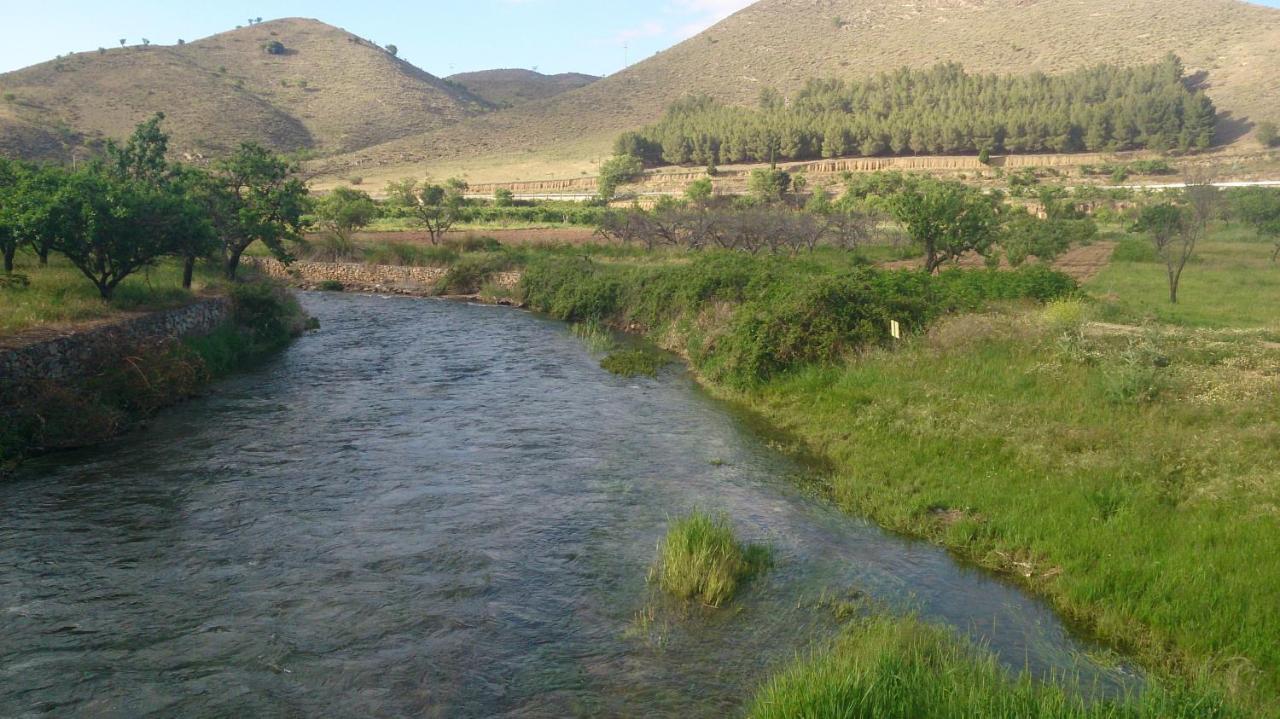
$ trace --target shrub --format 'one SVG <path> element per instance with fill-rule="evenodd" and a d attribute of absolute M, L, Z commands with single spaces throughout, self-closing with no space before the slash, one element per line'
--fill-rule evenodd
<path fill-rule="evenodd" d="M 616 375 L 627 377 L 645 376 L 654 377 L 661 368 L 668 364 L 668 358 L 662 354 L 652 349 L 628 349 L 614 351 L 604 358 L 600 364 L 602 368 Z"/>
<path fill-rule="evenodd" d="M 333 292 L 342 292 L 345 290 L 345 286 L 342 282 L 335 280 L 325 280 L 317 284 L 316 289 L 320 291 Z"/>
<path fill-rule="evenodd" d="M 1120 262 L 1143 263 L 1152 263 L 1161 261 L 1151 242 L 1136 237 L 1125 237 L 1118 242 L 1111 261 Z"/>
<path fill-rule="evenodd" d="M 263 48 L 266 53 L 272 55 L 282 55 L 286 53 L 286 48 L 283 43 L 278 40 L 273 40 L 264 44 Z"/>
<path fill-rule="evenodd" d="M 740 584 L 764 569 L 768 564 L 768 553 L 763 547 L 742 544 L 736 538 L 726 516 L 696 511 L 688 516 L 673 522 L 658 548 L 658 559 L 650 575 L 662 589 L 678 599 L 687 600 L 695 599 L 710 607 L 718 607 L 733 596 Z"/>
<path fill-rule="evenodd" d="M 437 292 L 444 294 L 473 294 L 479 292 L 491 275 L 510 269 L 511 259 L 507 254 L 494 252 L 464 255 L 451 266 L 437 288 Z"/>

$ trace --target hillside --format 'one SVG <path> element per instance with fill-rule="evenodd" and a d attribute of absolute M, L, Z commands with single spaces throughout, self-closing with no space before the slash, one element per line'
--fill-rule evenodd
<path fill-rule="evenodd" d="M 600 79 L 595 76 L 578 73 L 567 73 L 548 75 L 525 69 L 496 69 L 491 70 L 456 74 L 448 77 L 449 81 L 457 83 L 473 94 L 499 107 L 510 107 L 532 101 L 549 98 L 590 84 Z"/>
<path fill-rule="evenodd" d="M 918 0 L 762 0 L 703 33 L 634 66 L 578 90 L 464 122 L 445 130 L 403 139 L 346 156 L 324 165 L 333 173 L 356 164 L 381 166 L 388 177 L 410 171 L 465 172 L 475 179 L 533 180 L 590 173 L 618 133 L 656 120 L 670 102 L 688 93 L 705 93 L 729 103 L 754 104 L 762 88 L 772 86 L 788 94 L 814 76 L 854 77 L 905 66 L 924 67 L 943 61 L 960 62 L 970 71 L 1003 73 L 1058 72 L 1102 63 L 1145 64 L 1174 51 L 1198 76 L 1223 115 L 1217 139 L 1227 144 L 1242 139 L 1258 119 L 1280 119 L 1280 11 L 1233 0 L 1121 0 Z"/>
<path fill-rule="evenodd" d="M 36 157 L 65 156 L 72 145 L 126 135 L 137 122 L 160 110 L 166 113 L 175 151 L 214 154 L 251 139 L 281 150 L 349 151 L 442 127 L 491 108 L 485 101 L 390 55 L 382 49 L 343 30 L 313 20 L 287 19 L 256 24 L 183 45 L 116 48 L 77 54 L 0 76 L 0 90 L 6 98 L 0 111 L 0 150 Z M 269 54 L 263 48 L 272 41 L 283 43 L 282 54 Z"/>

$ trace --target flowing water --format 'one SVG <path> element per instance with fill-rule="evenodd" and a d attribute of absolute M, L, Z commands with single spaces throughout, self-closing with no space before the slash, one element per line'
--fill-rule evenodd
<path fill-rule="evenodd" d="M 858 596 L 947 623 L 989 644 L 1012 667 L 1042 674 L 1070 666 L 1091 647 L 1073 637 L 1045 604 L 928 544 L 893 536 L 838 511 L 800 488 L 800 469 L 773 451 L 675 368 L 657 379 L 615 378 L 559 323 L 507 309 L 430 300 L 313 294 L 302 299 L 322 327 L 267 364 L 218 385 L 209 396 L 165 412 L 146 429 L 104 447 L 43 459 L 0 488 L 0 716 L 359 716 L 719 716 L 735 713 L 761 678 L 839 630 L 830 600 Z M 645 577 L 669 518 L 695 508 L 726 511 L 744 538 L 771 546 L 775 565 L 722 611 L 683 611 L 653 594 Z M 1123 683 L 1123 672 L 1095 670 L 1101 685 Z"/>

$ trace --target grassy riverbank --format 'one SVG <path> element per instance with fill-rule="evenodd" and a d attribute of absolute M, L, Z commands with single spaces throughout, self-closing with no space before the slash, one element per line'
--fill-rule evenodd
<path fill-rule="evenodd" d="M 206 336 L 181 339 L 171 339 L 138 346 L 119 347 L 115 354 L 94 357 L 95 367 L 87 376 L 64 382 L 48 381 L 25 387 L 6 400 L 0 414 L 0 474 L 23 458 L 36 453 L 88 445 L 113 437 L 161 408 L 194 395 L 214 379 L 280 349 L 304 329 L 307 318 L 291 294 L 272 284 L 253 283 L 227 286 L 232 308 L 230 319 Z"/>
<path fill-rule="evenodd" d="M 1089 323 L 1090 317 L 1116 318 L 1115 304 L 1139 303 L 1154 265 L 1111 273 L 1106 297 L 1039 304 L 1073 294 L 1070 283 L 1047 271 L 947 273 L 932 280 L 918 273 L 885 273 L 814 259 L 780 260 L 711 255 L 679 262 L 642 265 L 560 257 L 531 262 L 524 271 L 523 296 L 531 307 L 571 321 L 596 321 L 639 332 L 684 355 L 713 390 L 767 420 L 796 454 L 822 458 L 827 491 L 842 506 L 897 530 L 930 538 L 970 559 L 1026 583 L 1103 639 L 1136 656 L 1174 687 L 1197 678 L 1262 717 L 1280 693 L 1280 625 L 1271 588 L 1280 584 L 1280 488 L 1268 468 L 1280 466 L 1280 406 L 1274 372 L 1280 352 L 1266 341 L 1267 333 L 1162 326 L 1134 327 Z M 909 334 L 901 343 L 888 340 L 888 320 L 899 320 Z"/>
<path fill-rule="evenodd" d="M 103 300 L 92 284 L 65 258 L 56 254 L 50 256 L 48 266 L 39 266 L 34 255 L 20 254 L 14 271 L 26 278 L 26 283 L 0 283 L 0 336 L 15 334 L 29 329 L 52 325 L 63 326 L 80 322 L 110 318 L 128 312 L 168 309 L 189 303 L 198 293 L 215 290 L 222 284 L 216 268 L 202 263 L 198 265 L 192 291 L 181 289 L 181 264 L 173 260 L 163 261 L 146 271 L 129 277 L 118 287 L 110 301 Z"/>

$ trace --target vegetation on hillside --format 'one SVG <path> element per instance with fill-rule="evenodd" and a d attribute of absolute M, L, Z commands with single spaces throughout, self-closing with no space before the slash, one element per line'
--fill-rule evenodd
<path fill-rule="evenodd" d="M 661 123 L 619 137 L 614 151 L 639 157 L 647 164 L 717 164 L 806 160 L 824 157 L 971 153 L 1066 152 L 1140 149 L 1205 149 L 1212 144 L 1217 116 L 1214 106 L 1203 92 L 1188 89 L 1181 60 L 1172 56 L 1159 63 L 1136 67 L 1103 65 L 1062 75 L 969 75 L 957 64 L 939 65 L 927 70 L 902 69 L 863 80 L 811 80 L 787 101 L 776 91 L 763 92 L 758 110 L 725 105 L 704 96 L 686 98 L 672 105 Z"/>

